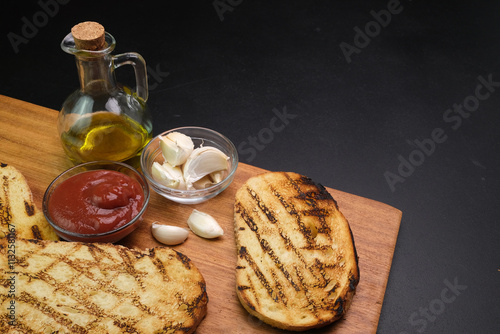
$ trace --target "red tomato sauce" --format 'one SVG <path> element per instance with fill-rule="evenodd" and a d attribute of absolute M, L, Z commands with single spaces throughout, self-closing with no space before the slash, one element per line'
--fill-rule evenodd
<path fill-rule="evenodd" d="M 81 173 L 68 178 L 55 188 L 49 200 L 48 209 L 50 216 L 57 225 L 69 231 L 84 234 L 91 234 L 107 232 L 123 226 L 138 214 L 144 205 L 144 192 L 139 182 L 120 172 L 107 170 L 95 170 Z"/>

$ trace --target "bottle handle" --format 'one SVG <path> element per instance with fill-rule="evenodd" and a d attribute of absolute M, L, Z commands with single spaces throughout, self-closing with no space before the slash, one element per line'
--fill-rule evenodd
<path fill-rule="evenodd" d="M 140 54 L 133 52 L 128 52 L 126 53 L 120 54 L 113 56 L 113 68 L 115 69 L 120 67 L 123 65 L 132 65 L 134 69 L 136 81 L 136 95 L 146 102 L 148 98 L 148 89 L 147 70 L 146 63 L 144 59 Z"/>

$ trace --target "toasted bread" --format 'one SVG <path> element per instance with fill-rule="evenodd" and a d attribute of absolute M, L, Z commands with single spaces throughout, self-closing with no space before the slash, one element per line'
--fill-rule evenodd
<path fill-rule="evenodd" d="M 341 318 L 347 311 L 353 298 L 359 279 L 358 259 L 352 234 L 348 222 L 339 210 L 336 202 L 324 187 L 299 174 L 287 172 L 271 172 L 252 177 L 237 191 L 234 206 L 234 223 L 237 252 L 236 283 L 237 294 L 242 305 L 251 314 L 272 326 L 286 330 L 301 331 L 327 325 Z"/>
<path fill-rule="evenodd" d="M 0 333 L 174 333 L 193 333 L 206 314 L 208 300 L 204 278 L 192 262 L 185 256 L 170 248 L 161 247 L 140 251 L 113 244 L 89 244 L 74 242 L 3 238 L 0 242 L 0 305 Z"/>
<path fill-rule="evenodd" d="M 0 238 L 4 238 L 9 235 L 19 238 L 53 240 L 59 240 L 54 230 L 47 221 L 42 212 L 40 212 L 34 203 L 31 190 L 24 176 L 15 167 L 6 164 L 0 163 Z"/>

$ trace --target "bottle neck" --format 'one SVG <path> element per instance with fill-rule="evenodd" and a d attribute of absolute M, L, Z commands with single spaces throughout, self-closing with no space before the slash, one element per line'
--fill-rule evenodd
<path fill-rule="evenodd" d="M 101 57 L 82 57 L 76 56 L 76 62 L 79 78 L 81 91 L 87 94 L 95 96 L 98 95 L 106 94 L 116 89 L 116 82 L 113 70 L 112 60 L 110 55 L 104 55 Z"/>

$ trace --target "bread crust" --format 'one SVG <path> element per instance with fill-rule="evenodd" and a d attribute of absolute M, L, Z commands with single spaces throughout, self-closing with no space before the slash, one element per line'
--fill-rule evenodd
<path fill-rule="evenodd" d="M 16 239 L 1 239 L 0 244 L 0 276 L 2 280 L 0 287 L 0 333 L 179 333 L 193 333 L 206 314 L 208 300 L 204 278 L 188 257 L 168 247 L 159 247 L 143 251 L 112 244 L 89 244 L 74 242 Z"/>
<path fill-rule="evenodd" d="M 302 331 L 331 324 L 345 315 L 352 301 L 360 277 L 356 250 L 352 233 L 348 222 L 339 210 L 337 203 L 323 186 L 300 174 L 288 172 L 270 172 L 251 178 L 237 191 L 234 208 L 234 225 L 237 250 L 236 289 L 239 300 L 247 311 L 271 326 L 292 331 Z"/>

